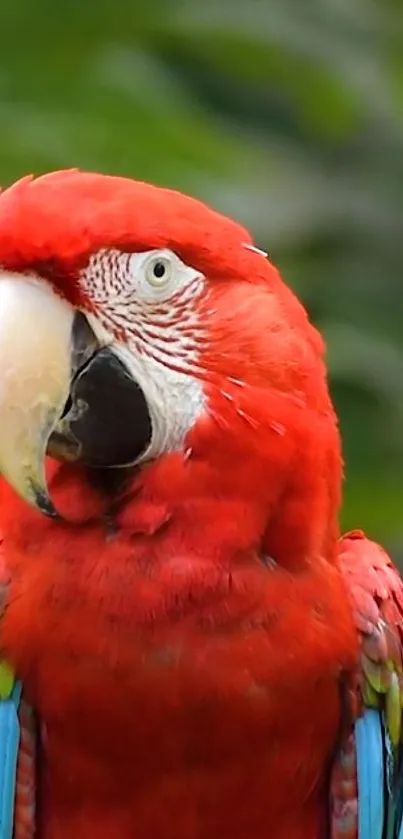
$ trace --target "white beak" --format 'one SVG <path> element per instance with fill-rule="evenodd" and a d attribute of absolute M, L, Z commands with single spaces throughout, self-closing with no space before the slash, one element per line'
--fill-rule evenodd
<path fill-rule="evenodd" d="M 48 496 L 44 467 L 48 439 L 62 413 L 69 393 L 72 333 L 74 310 L 42 281 L 33 276 L 24 276 L 0 271 L 0 471 L 23 499 L 50 515 L 58 515 Z"/>

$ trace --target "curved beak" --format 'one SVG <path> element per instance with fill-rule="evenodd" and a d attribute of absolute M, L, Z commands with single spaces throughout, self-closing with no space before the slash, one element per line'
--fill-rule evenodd
<path fill-rule="evenodd" d="M 59 517 L 49 495 L 45 474 L 45 458 L 47 453 L 61 460 L 81 460 L 91 466 L 122 466 L 132 464 L 146 448 L 151 438 L 151 424 L 145 397 L 128 370 L 118 358 L 113 347 L 101 347 L 85 317 L 57 295 L 49 285 L 33 277 L 0 272 L 0 472 L 23 499 L 49 516 Z"/>
<path fill-rule="evenodd" d="M 57 516 L 56 511 L 47 493 L 44 467 L 46 450 L 49 437 L 60 416 L 69 393 L 71 340 L 74 310 L 43 283 L 32 278 L 4 274 L 0 276 L 0 471 L 5 478 L 26 501 L 36 506 L 48 515 Z"/>

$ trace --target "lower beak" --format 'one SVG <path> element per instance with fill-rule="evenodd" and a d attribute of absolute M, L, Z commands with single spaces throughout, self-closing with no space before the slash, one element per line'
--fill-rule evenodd
<path fill-rule="evenodd" d="M 144 394 L 118 356 L 115 346 L 101 346 L 83 314 L 76 311 L 43 282 L 30 277 L 2 273 L 0 277 L 0 471 L 22 498 L 49 516 L 59 517 L 47 490 L 45 474 L 45 458 L 47 453 L 62 460 L 79 460 L 91 466 L 118 467 L 133 464 L 147 448 L 151 438 L 151 422 Z"/>

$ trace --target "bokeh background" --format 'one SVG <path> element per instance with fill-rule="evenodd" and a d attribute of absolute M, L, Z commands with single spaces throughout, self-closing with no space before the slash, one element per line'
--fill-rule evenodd
<path fill-rule="evenodd" d="M 332 391 L 341 419 L 346 465 L 344 527 L 360 525 L 387 544 L 396 558 L 403 558 L 403 0 L 63 0 L 3 0 L 0 10 L 0 181 L 4 185 L 23 174 L 73 166 L 137 177 L 189 191 L 251 227 L 259 246 L 266 248 L 327 338 Z"/>

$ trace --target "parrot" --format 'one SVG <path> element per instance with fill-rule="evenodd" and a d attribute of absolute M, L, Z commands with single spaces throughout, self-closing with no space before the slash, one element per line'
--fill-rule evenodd
<path fill-rule="evenodd" d="M 325 341 L 295 294 L 243 225 L 182 192 L 124 177 L 72 169 L 22 178 L 0 193 L 0 674 L 1 712 L 19 684 L 18 715 L 19 732 L 12 811 L 14 839 L 375 839 L 402 838 L 403 582 L 386 551 L 358 529 L 341 536 L 339 521 L 344 470 L 339 423 L 329 390 Z"/>

